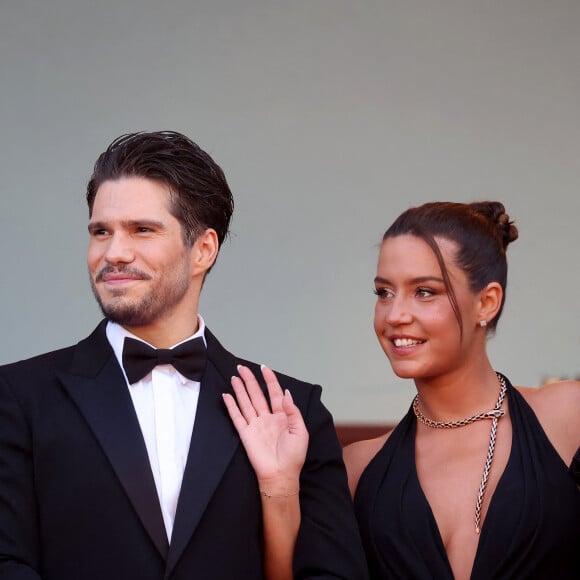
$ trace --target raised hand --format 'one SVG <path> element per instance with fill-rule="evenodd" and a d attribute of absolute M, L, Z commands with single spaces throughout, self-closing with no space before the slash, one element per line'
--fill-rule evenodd
<path fill-rule="evenodd" d="M 224 401 L 234 425 L 237 430 L 264 494 L 280 495 L 291 494 L 297 491 L 300 472 L 305 460 L 309 436 L 300 412 L 294 403 L 289 391 L 283 392 L 273 371 L 262 365 L 262 374 L 266 383 L 270 402 L 269 404 L 252 372 L 246 366 L 238 366 L 239 377 L 232 377 L 231 381 L 236 397 L 229 394 L 223 394 Z"/>

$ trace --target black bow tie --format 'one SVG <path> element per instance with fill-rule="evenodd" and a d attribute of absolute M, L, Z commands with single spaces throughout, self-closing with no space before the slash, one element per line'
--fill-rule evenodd
<path fill-rule="evenodd" d="M 206 366 L 206 348 L 202 337 L 196 337 L 172 349 L 154 349 L 141 341 L 126 337 L 124 341 L 122 360 L 124 369 L 130 384 L 137 382 L 147 375 L 156 365 L 171 364 L 177 371 L 190 380 L 200 382 Z"/>

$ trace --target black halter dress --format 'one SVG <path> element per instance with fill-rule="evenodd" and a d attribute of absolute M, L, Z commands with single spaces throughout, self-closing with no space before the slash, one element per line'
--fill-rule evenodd
<path fill-rule="evenodd" d="M 549 441 L 532 410 L 523 398 L 506 379 L 509 408 L 513 430 L 511 451 L 508 462 L 491 500 L 481 532 L 471 576 L 471 580 L 512 579 L 580 579 L 580 488 L 571 473 Z M 435 519 L 418 480 L 414 457 L 416 422 L 414 411 L 410 410 L 362 474 L 355 497 L 355 507 L 372 580 L 392 579 L 451 580 L 453 575 Z"/>

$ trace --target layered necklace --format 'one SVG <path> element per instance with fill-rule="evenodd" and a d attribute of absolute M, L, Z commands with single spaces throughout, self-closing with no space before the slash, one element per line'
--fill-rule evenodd
<path fill-rule="evenodd" d="M 462 427 L 483 419 L 490 419 L 492 420 L 488 452 L 478 493 L 475 510 L 475 533 L 480 534 L 481 510 L 484 494 L 488 480 L 494 454 L 498 420 L 506 414 L 501 408 L 507 389 L 505 380 L 502 375 L 496 373 L 501 387 L 498 399 L 493 409 L 488 411 L 477 414 L 464 419 L 453 421 L 434 421 L 424 416 L 419 407 L 419 395 L 417 394 L 413 401 L 412 408 L 417 419 L 430 428 L 445 429 L 452 429 Z"/>

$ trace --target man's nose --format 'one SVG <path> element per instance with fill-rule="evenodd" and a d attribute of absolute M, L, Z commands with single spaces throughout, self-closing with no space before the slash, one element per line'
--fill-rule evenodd
<path fill-rule="evenodd" d="M 130 237 L 122 233 L 115 233 L 110 237 L 105 255 L 105 259 L 107 263 L 113 265 L 121 263 L 129 263 L 133 261 L 134 257 L 134 247 Z"/>

